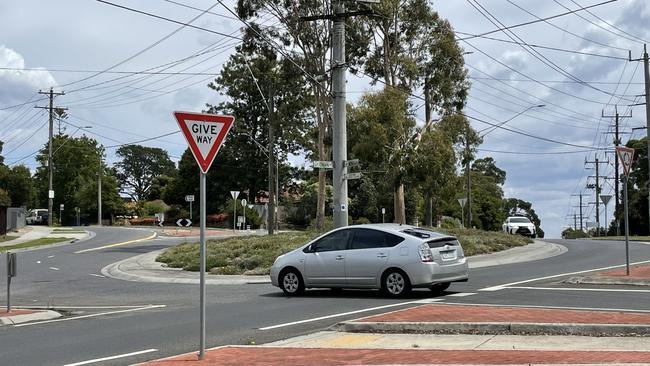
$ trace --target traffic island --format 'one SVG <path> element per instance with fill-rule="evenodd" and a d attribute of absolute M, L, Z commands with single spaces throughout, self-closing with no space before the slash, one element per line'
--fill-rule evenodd
<path fill-rule="evenodd" d="M 0 311 L 0 325 L 12 325 L 34 321 L 44 320 L 48 320 L 58 318 L 62 316 L 61 314 L 55 311 L 50 310 L 34 309 L 13 309 L 9 312 L 4 309 Z"/>
<path fill-rule="evenodd" d="M 338 324 L 334 326 L 335 330 L 347 332 L 443 334 L 504 334 L 527 335 L 565 335 L 606 336 L 620 337 L 625 336 L 650 336 L 650 313 L 610 311 L 595 311 L 496 306 L 431 304 Z"/>
<path fill-rule="evenodd" d="M 630 274 L 628 275 L 625 267 L 616 269 L 594 273 L 584 276 L 574 276 L 563 281 L 563 283 L 570 284 L 603 285 L 616 285 L 639 286 L 650 286 L 650 264 L 642 264 L 638 265 L 630 266 Z"/>

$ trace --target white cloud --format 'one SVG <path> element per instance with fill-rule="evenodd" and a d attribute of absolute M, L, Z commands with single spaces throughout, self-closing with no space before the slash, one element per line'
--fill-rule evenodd
<path fill-rule="evenodd" d="M 27 71 L 0 69 L 0 85 L 3 85 L 0 89 L 0 105 L 5 106 L 21 103 L 25 101 L 39 89 L 44 89 L 57 85 L 54 78 L 48 71 Z M 13 68 L 22 69 L 26 67 L 25 59 L 17 51 L 0 44 L 0 68 Z"/>

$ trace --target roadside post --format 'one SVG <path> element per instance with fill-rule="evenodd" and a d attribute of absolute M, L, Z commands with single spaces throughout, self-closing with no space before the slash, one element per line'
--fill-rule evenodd
<path fill-rule="evenodd" d="M 236 232 L 237 220 L 236 210 L 237 204 L 237 198 L 240 192 L 238 191 L 230 191 L 232 198 L 233 196 L 234 205 L 233 224 L 233 231 Z"/>
<path fill-rule="evenodd" d="M 189 202 L 189 219 L 192 220 L 192 203 L 194 200 L 194 195 L 186 195 L 185 197 L 185 201 L 188 202 Z"/>
<path fill-rule="evenodd" d="M 634 155 L 634 149 L 625 147 L 617 146 L 616 149 L 616 153 L 621 162 L 623 166 L 624 174 L 624 206 L 625 228 L 625 241 L 626 263 L 626 275 L 630 276 L 630 268 L 629 245 L 629 231 L 628 208 L 628 179 L 632 164 Z"/>
<path fill-rule="evenodd" d="M 599 196 L 604 206 L 605 214 L 605 237 L 609 236 L 608 235 L 609 228 L 609 224 L 607 212 L 607 206 L 612 197 L 612 195 L 606 195 L 602 194 Z"/>
<path fill-rule="evenodd" d="M 241 204 L 243 208 L 243 222 L 242 229 L 246 230 L 246 213 L 247 201 L 246 199 L 242 199 L 241 202 Z"/>
<path fill-rule="evenodd" d="M 13 253 L 7 252 L 6 259 L 7 257 L 7 303 L 6 307 L 8 314 L 11 310 L 10 292 L 11 278 L 16 276 L 17 268 L 17 254 Z"/>
<path fill-rule="evenodd" d="M 64 209 L 64 204 L 60 204 L 60 210 L 59 219 L 59 223 L 62 227 L 62 213 Z"/>
<path fill-rule="evenodd" d="M 174 116 L 178 123 L 180 128 L 184 135 L 200 169 L 200 198 L 199 202 L 200 210 L 200 341 L 198 359 L 203 361 L 205 353 L 205 319 L 206 311 L 205 307 L 206 289 L 205 281 L 206 253 L 205 233 L 206 221 L 206 175 L 234 121 L 234 116 L 229 116 L 183 112 L 174 112 Z"/>
<path fill-rule="evenodd" d="M 464 212 L 464 207 L 467 202 L 467 198 L 459 198 L 458 201 L 461 207 L 461 216 L 462 220 L 461 220 L 463 228 L 464 226 L 465 228 L 465 222 L 464 217 L 465 219 Z"/>
<path fill-rule="evenodd" d="M 382 217 L 382 223 L 385 223 L 385 208 L 382 207 L 381 209 Z"/>

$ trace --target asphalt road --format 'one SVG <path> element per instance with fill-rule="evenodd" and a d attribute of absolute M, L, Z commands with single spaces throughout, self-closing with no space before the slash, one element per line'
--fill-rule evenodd
<path fill-rule="evenodd" d="M 19 253 L 18 276 L 12 282 L 12 303 L 23 306 L 48 305 L 67 313 L 60 321 L 29 323 L 23 326 L 0 326 L 0 365 L 67 365 L 143 351 L 147 353 L 102 361 L 99 365 L 124 365 L 198 350 L 198 285 L 127 282 L 101 276 L 100 271 L 106 265 L 139 254 L 177 244 L 179 239 L 155 239 L 81 253 L 74 252 L 147 237 L 151 235 L 151 231 L 114 228 L 92 228 L 97 237 L 85 242 Z M 567 247 L 568 252 L 560 256 L 538 261 L 471 270 L 469 283 L 453 285 L 445 294 L 436 296 L 427 290 L 416 291 L 410 298 L 395 300 L 384 298 L 378 291 L 358 291 L 346 290 L 336 294 L 326 290 L 312 290 L 297 298 L 288 298 L 272 285 L 209 286 L 207 292 L 207 346 L 212 347 L 227 344 L 258 344 L 322 330 L 340 321 L 413 306 L 433 298 L 443 298 L 444 302 L 463 303 L 650 310 L 650 291 L 640 292 L 633 288 L 565 285 L 560 281 L 575 272 L 623 264 L 625 257 L 622 242 L 552 240 Z M 650 245 L 631 242 L 631 258 L 635 261 L 650 260 Z M 4 260 L 0 260 L 0 273 L 5 273 Z M 5 302 L 3 275 L 1 303 Z"/>

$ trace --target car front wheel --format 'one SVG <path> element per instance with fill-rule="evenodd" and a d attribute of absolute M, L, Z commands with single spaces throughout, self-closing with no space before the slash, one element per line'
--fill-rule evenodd
<path fill-rule="evenodd" d="M 305 288 L 304 283 L 300 274 L 294 269 L 284 270 L 280 277 L 280 281 L 281 287 L 286 296 L 295 296 L 299 295 L 303 293 Z"/>
<path fill-rule="evenodd" d="M 390 270 L 384 275 L 382 283 L 382 288 L 385 293 L 391 297 L 402 297 L 408 294 L 411 290 L 411 285 L 409 280 L 405 273 L 399 270 Z"/>

